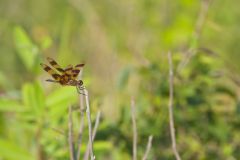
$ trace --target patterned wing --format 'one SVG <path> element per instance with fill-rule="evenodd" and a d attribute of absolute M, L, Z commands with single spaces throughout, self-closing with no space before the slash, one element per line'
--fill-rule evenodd
<path fill-rule="evenodd" d="M 80 64 L 76 65 L 72 71 L 72 79 L 76 79 L 81 69 L 84 65 L 85 64 Z"/>
<path fill-rule="evenodd" d="M 43 69 L 51 75 L 56 81 L 60 81 L 61 76 L 57 73 L 50 67 L 45 64 L 41 63 L 40 65 L 41 65 Z"/>
<path fill-rule="evenodd" d="M 72 65 L 68 65 L 64 70 L 64 73 L 68 75 L 72 75 L 73 66 Z"/>
<path fill-rule="evenodd" d="M 59 66 L 55 60 L 49 57 L 47 57 L 48 62 L 52 65 L 50 66 L 52 66 L 58 71 L 62 73 L 66 72 L 63 70 L 65 69 L 63 69 Z"/>

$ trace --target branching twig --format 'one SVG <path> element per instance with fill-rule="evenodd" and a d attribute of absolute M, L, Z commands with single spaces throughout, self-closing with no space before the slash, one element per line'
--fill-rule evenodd
<path fill-rule="evenodd" d="M 149 135 L 147 147 L 144 155 L 142 160 L 147 160 L 147 157 L 151 148 L 152 144 L 152 142 L 153 136 L 151 135 L 150 137 Z"/>
<path fill-rule="evenodd" d="M 71 160 L 76 160 L 75 157 L 74 140 L 73 142 L 73 130 L 72 115 L 72 106 L 70 106 L 69 109 L 69 119 L 68 126 L 69 130 L 68 135 L 68 141 L 69 145 L 70 157 Z"/>
<path fill-rule="evenodd" d="M 200 36 L 202 32 L 202 29 L 205 21 L 207 17 L 207 14 L 209 10 L 210 5 L 213 0 L 201 0 L 201 9 L 200 9 L 198 17 L 196 23 L 195 29 L 193 35 L 193 40 L 197 42 L 198 41 Z M 192 57 L 192 56 L 196 54 L 197 50 L 198 49 L 194 47 L 196 46 L 190 46 L 190 47 L 186 52 L 185 58 L 180 62 L 177 68 L 177 72 L 179 72 L 185 67 Z"/>
<path fill-rule="evenodd" d="M 137 129 L 136 124 L 135 109 L 135 102 L 132 98 L 131 103 L 131 112 L 132 118 L 133 132 L 133 160 L 137 160 Z"/>
<path fill-rule="evenodd" d="M 84 102 L 83 104 L 84 99 L 84 95 L 80 94 L 79 98 L 80 100 L 80 106 L 79 104 L 80 110 L 80 117 L 81 115 L 80 120 L 80 126 L 78 136 L 77 152 L 77 160 L 79 160 L 80 156 L 80 152 L 82 140 L 83 131 L 84 127 Z"/>
<path fill-rule="evenodd" d="M 101 113 L 102 112 L 98 111 L 97 116 L 95 121 L 94 130 L 93 128 L 92 142 L 94 141 L 96 134 L 100 119 L 101 115 Z M 88 160 L 90 148 L 90 143 L 88 143 L 87 149 L 84 156 L 84 160 Z"/>
<path fill-rule="evenodd" d="M 173 114 L 173 95 L 174 87 L 173 89 L 174 85 L 173 83 L 174 75 L 173 70 L 172 57 L 171 52 L 168 53 L 169 65 L 169 107 L 168 105 L 169 113 L 169 121 L 170 129 L 172 144 L 172 148 L 175 156 L 177 160 L 181 160 L 181 159 L 177 150 L 175 135 L 174 121 Z"/>
<path fill-rule="evenodd" d="M 89 135 L 89 140 L 90 152 L 91 160 L 94 160 L 95 158 L 93 151 L 92 135 L 92 131 L 91 118 L 90 108 L 89 101 L 88 92 L 85 88 L 84 90 L 86 105 L 87 109 L 86 107 L 86 112 L 88 121 Z"/>

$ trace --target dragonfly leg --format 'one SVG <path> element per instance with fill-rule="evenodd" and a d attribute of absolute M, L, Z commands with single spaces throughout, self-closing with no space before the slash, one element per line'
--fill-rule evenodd
<path fill-rule="evenodd" d="M 48 82 L 58 83 L 60 81 L 49 79 L 45 80 Z"/>
<path fill-rule="evenodd" d="M 77 91 L 78 93 L 86 96 L 87 95 L 79 91 L 84 90 L 78 86 L 76 86 Z"/>

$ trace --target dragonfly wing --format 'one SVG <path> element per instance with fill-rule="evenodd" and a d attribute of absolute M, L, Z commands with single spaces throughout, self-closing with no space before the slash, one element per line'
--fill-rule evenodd
<path fill-rule="evenodd" d="M 85 64 L 80 64 L 76 65 L 72 71 L 72 79 L 76 79 L 81 69 L 84 65 Z"/>
<path fill-rule="evenodd" d="M 73 66 L 72 65 L 68 65 L 64 70 L 64 73 L 68 75 L 72 75 Z"/>
<path fill-rule="evenodd" d="M 50 63 L 52 67 L 53 67 L 58 71 L 62 73 L 64 73 L 64 71 L 58 64 L 55 60 L 49 57 L 47 57 L 48 62 Z"/>
<path fill-rule="evenodd" d="M 43 69 L 51 75 L 54 79 L 54 80 L 59 81 L 61 77 L 58 73 L 57 73 L 50 67 L 45 64 L 41 63 L 40 65 L 41 65 Z"/>

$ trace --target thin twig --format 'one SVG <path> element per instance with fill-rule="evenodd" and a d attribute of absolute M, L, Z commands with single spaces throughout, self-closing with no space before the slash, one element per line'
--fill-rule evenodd
<path fill-rule="evenodd" d="M 64 133 L 65 132 L 59 129 L 51 127 L 53 128 L 51 129 L 61 135 L 66 137 L 66 134 Z"/>
<path fill-rule="evenodd" d="M 92 142 L 94 141 L 97 131 L 97 127 L 98 128 L 101 115 L 101 113 L 102 112 L 98 111 L 97 116 L 95 121 L 94 130 L 93 128 Z M 84 160 L 88 160 L 90 149 L 90 143 L 88 143 L 87 149 L 84 156 Z"/>
<path fill-rule="evenodd" d="M 168 108 L 169 110 L 169 123 L 171 136 L 172 144 L 172 148 L 175 156 L 177 160 L 181 160 L 180 156 L 177 150 L 175 134 L 174 122 L 173 111 L 173 100 L 174 82 L 173 83 L 174 75 L 173 70 L 172 57 L 171 52 L 168 53 L 169 65 L 169 104 Z"/>
<path fill-rule="evenodd" d="M 77 160 L 79 160 L 80 156 L 80 152 L 82 140 L 82 138 L 84 127 L 84 102 L 83 104 L 84 99 L 84 95 L 80 94 L 79 99 L 80 99 L 80 103 L 79 107 L 80 111 L 80 117 L 81 115 L 80 120 L 80 124 L 78 136 L 77 152 Z"/>
<path fill-rule="evenodd" d="M 91 117 L 90 108 L 89 101 L 88 92 L 85 88 L 84 90 L 86 105 L 87 109 L 86 107 L 86 111 L 88 122 L 89 134 L 89 138 L 90 152 L 91 160 L 95 160 L 95 158 L 93 150 L 92 135 L 92 130 Z"/>
<path fill-rule="evenodd" d="M 142 159 L 143 160 L 147 160 L 147 158 L 152 146 L 152 142 L 153 136 L 151 135 L 150 137 L 149 135 L 147 147 L 144 155 Z"/>
<path fill-rule="evenodd" d="M 206 20 L 210 5 L 211 4 L 213 0 L 201 0 L 201 6 L 198 17 L 196 23 L 195 29 L 193 33 L 193 40 L 197 42 L 198 41 L 200 36 L 202 32 L 203 26 Z M 185 57 L 179 64 L 177 68 L 177 72 L 179 72 L 185 67 L 192 57 L 196 54 L 197 50 L 196 46 L 190 46 L 190 47 L 186 52 Z"/>
<path fill-rule="evenodd" d="M 69 115 L 68 130 L 69 130 L 68 135 L 68 141 L 69 145 L 70 157 L 71 160 L 76 160 L 75 157 L 75 152 L 73 138 L 73 130 L 72 115 L 72 106 L 70 106 L 69 109 Z"/>
<path fill-rule="evenodd" d="M 132 118 L 133 132 L 133 160 L 137 160 L 137 131 L 136 122 L 135 111 L 136 113 L 135 108 L 135 102 L 132 98 L 131 103 L 131 112 Z"/>

